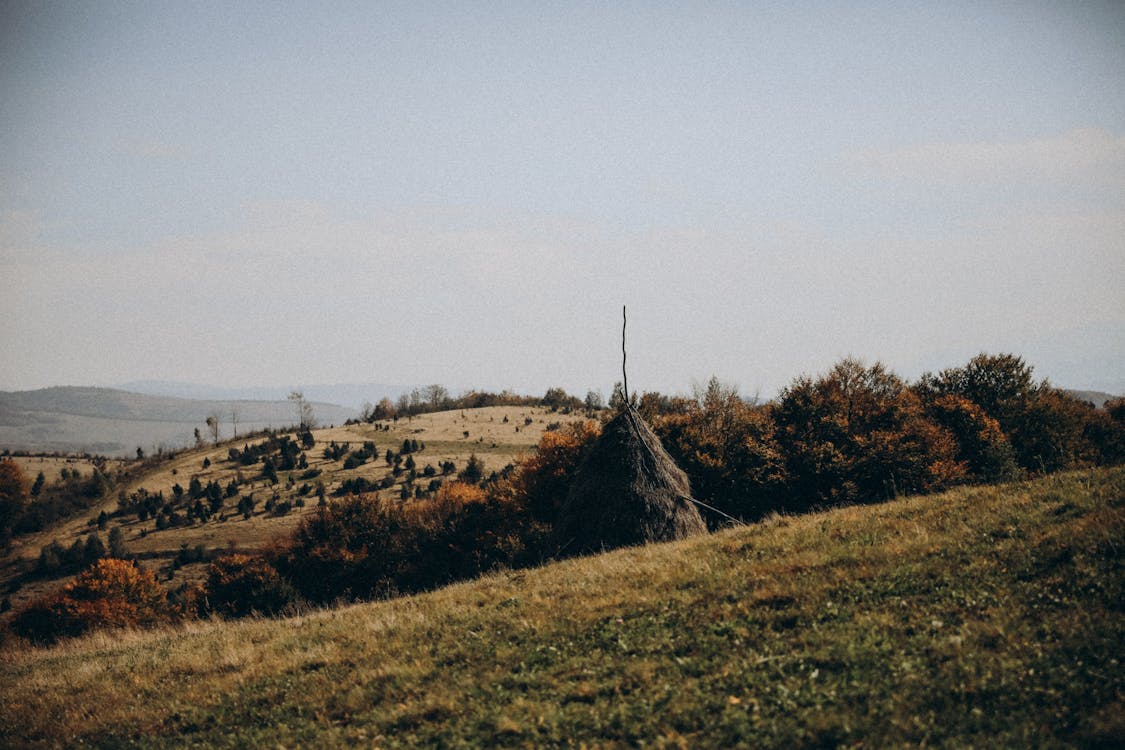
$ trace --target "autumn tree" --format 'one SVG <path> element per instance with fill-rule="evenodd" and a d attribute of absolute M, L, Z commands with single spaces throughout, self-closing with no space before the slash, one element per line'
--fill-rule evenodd
<path fill-rule="evenodd" d="M 968 468 L 956 458 L 957 443 L 948 430 L 928 419 L 919 397 L 900 378 L 878 363 L 868 367 L 858 360 L 844 359 L 819 379 L 800 378 L 783 391 L 773 412 L 778 442 L 785 457 L 788 493 L 787 510 L 803 510 L 814 506 L 885 499 L 901 492 L 927 492 L 964 480 Z"/>
<path fill-rule="evenodd" d="M 652 420 L 653 428 L 669 452 L 689 476 L 693 493 L 696 497 L 726 514 L 739 518 L 756 519 L 775 508 L 777 498 L 784 494 L 786 483 L 785 461 L 777 441 L 771 412 L 767 408 L 749 405 L 739 398 L 736 390 L 713 379 L 713 383 L 691 400 Z M 712 523 L 721 522 L 722 518 L 703 510 L 703 515 Z"/>
<path fill-rule="evenodd" d="M 376 404 L 372 415 L 374 420 L 382 420 L 391 419 L 395 416 L 396 410 L 394 402 L 389 397 L 384 397 Z"/>
<path fill-rule="evenodd" d="M 956 440 L 958 459 L 963 461 L 971 475 L 986 482 L 1002 481 L 1015 478 L 1019 472 L 1015 452 L 1007 436 L 996 419 L 988 415 L 982 407 L 962 395 L 956 394 L 935 395 L 922 389 L 921 394 L 927 412 L 932 419 L 950 431 Z"/>
<path fill-rule="evenodd" d="M 26 510 L 29 499 L 29 486 L 24 472 L 16 462 L 9 459 L 0 460 L 0 549 L 6 548 L 10 540 L 11 534 L 17 521 Z"/>
<path fill-rule="evenodd" d="M 294 405 L 297 413 L 298 425 L 302 430 L 310 430 L 316 426 L 312 405 L 305 398 L 302 391 L 294 391 L 289 394 L 288 398 Z"/>
<path fill-rule="evenodd" d="M 600 433 L 600 426 L 595 421 L 587 420 L 566 425 L 557 430 L 545 432 L 542 436 L 535 452 L 522 459 L 515 474 L 503 489 L 512 496 L 513 501 L 525 506 L 536 520 L 546 523 L 553 523 L 566 498 L 572 476 L 591 445 Z"/>

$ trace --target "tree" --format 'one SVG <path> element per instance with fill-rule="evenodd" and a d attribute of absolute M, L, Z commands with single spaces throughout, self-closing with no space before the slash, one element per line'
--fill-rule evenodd
<path fill-rule="evenodd" d="M 124 534 L 120 527 L 114 527 L 110 532 L 108 538 L 108 548 L 109 556 L 113 558 L 123 559 L 129 556 L 125 546 Z"/>
<path fill-rule="evenodd" d="M 592 390 L 589 390 L 586 395 L 584 402 L 585 409 L 590 412 L 602 410 L 605 406 L 604 398 L 600 392 Z"/>
<path fill-rule="evenodd" d="M 394 403 L 389 397 L 383 397 L 374 408 L 373 417 L 376 420 L 382 420 L 394 418 L 396 412 Z"/>
<path fill-rule="evenodd" d="M 787 510 L 802 510 L 819 505 L 882 500 L 902 492 L 929 492 L 966 479 L 967 467 L 957 459 L 957 442 L 949 431 L 927 417 L 919 396 L 879 362 L 869 367 L 854 359 L 845 359 L 816 381 L 802 377 L 783 391 L 773 412 L 778 443 L 785 457 L 788 487 Z"/>
<path fill-rule="evenodd" d="M 297 413 L 299 427 L 305 430 L 310 430 L 316 426 L 312 405 L 306 400 L 302 392 L 298 391 L 294 391 L 289 394 L 288 399 L 294 403 Z"/>
<path fill-rule="evenodd" d="M 0 549 L 6 547 L 16 521 L 26 510 L 29 498 L 29 489 L 25 474 L 17 463 L 8 459 L 0 460 Z"/>
<path fill-rule="evenodd" d="M 432 384 L 423 389 L 423 397 L 425 402 L 429 405 L 430 409 L 435 411 L 440 410 L 446 407 L 450 399 L 449 393 L 445 387 L 439 384 Z"/>
<path fill-rule="evenodd" d="M 1018 468 L 1011 443 L 996 419 L 992 418 L 977 404 L 962 395 L 952 394 L 934 396 L 920 389 L 928 415 L 952 433 L 958 444 L 958 458 L 965 463 L 971 475 L 987 482 L 1003 481 L 1015 478 L 1018 474 Z"/>
<path fill-rule="evenodd" d="M 219 441 L 219 426 L 220 424 L 218 415 L 213 414 L 206 418 L 206 424 L 210 432 L 212 443 L 217 445 Z"/>
<path fill-rule="evenodd" d="M 653 418 L 653 428 L 670 453 L 689 476 L 693 493 L 699 499 L 731 516 L 746 519 L 758 519 L 777 507 L 777 498 L 786 496 L 785 460 L 775 435 L 775 427 L 770 408 L 753 406 L 741 400 L 734 389 L 725 386 L 711 389 L 709 394 L 701 390 L 696 399 L 677 402 L 671 413 Z M 704 518 L 713 523 L 721 520 L 713 514 L 703 512 Z"/>
<path fill-rule="evenodd" d="M 213 611 L 225 616 L 238 617 L 255 613 L 272 616 L 297 598 L 297 593 L 289 583 L 280 577 L 276 569 L 261 557 L 253 557 L 242 554 L 233 554 L 219 558 L 210 564 L 205 588 L 207 601 Z"/>
<path fill-rule="evenodd" d="M 484 462 L 473 453 L 469 458 L 466 467 L 458 474 L 458 478 L 463 482 L 471 484 L 479 483 L 484 478 Z"/>
<path fill-rule="evenodd" d="M 611 396 L 609 400 L 609 408 L 615 411 L 619 411 L 625 407 L 626 401 L 624 387 L 621 381 L 615 382 Z M 637 395 L 635 392 L 629 395 L 629 403 L 635 407 L 637 403 Z"/>
<path fill-rule="evenodd" d="M 44 472 L 40 471 L 37 475 L 35 481 L 31 488 L 30 493 L 32 497 L 38 496 L 44 485 L 46 480 Z"/>
<path fill-rule="evenodd" d="M 237 427 L 240 416 L 240 412 L 238 408 L 232 407 L 230 411 L 230 417 L 232 425 L 232 436 L 237 439 Z"/>
<path fill-rule="evenodd" d="M 546 392 L 544 396 L 541 400 L 542 405 L 554 411 L 563 408 L 571 398 L 562 387 L 551 387 Z"/>
<path fill-rule="evenodd" d="M 96 561 L 106 556 L 106 546 L 98 534 L 92 533 L 87 538 L 84 546 L 83 557 L 83 561 L 88 564 Z"/>

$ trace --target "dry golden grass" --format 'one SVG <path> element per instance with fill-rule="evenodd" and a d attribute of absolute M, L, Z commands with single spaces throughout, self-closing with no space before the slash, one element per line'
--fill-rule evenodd
<path fill-rule="evenodd" d="M 29 482 L 33 482 L 38 473 L 42 472 L 45 476 L 46 486 L 56 483 L 60 480 L 60 471 L 65 468 L 70 471 L 77 470 L 84 476 L 89 476 L 96 466 L 90 461 L 84 458 L 63 456 L 11 456 L 7 459 L 15 462 L 24 472 Z M 105 459 L 106 470 L 111 472 L 126 463 L 119 459 Z"/>

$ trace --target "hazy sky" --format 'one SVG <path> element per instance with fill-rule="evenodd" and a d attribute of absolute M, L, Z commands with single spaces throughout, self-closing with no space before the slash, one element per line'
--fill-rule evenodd
<path fill-rule="evenodd" d="M 845 354 L 883 362 L 904 376 L 963 363 L 978 351 L 1013 351 L 1060 385 L 1125 391 L 1125 4 L 1120 2 L 812 3 L 140 3 L 0 2 L 0 389 L 164 379 L 237 386 L 369 381 L 541 392 L 551 385 L 608 391 L 620 373 L 620 310 L 630 306 L 630 386 L 681 393 L 714 374 L 750 393 L 771 394 L 797 375 L 822 372 Z"/>

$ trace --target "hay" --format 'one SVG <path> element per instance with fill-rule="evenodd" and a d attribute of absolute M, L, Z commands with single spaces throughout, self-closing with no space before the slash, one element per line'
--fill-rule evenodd
<path fill-rule="evenodd" d="M 628 407 L 608 423 L 577 471 L 559 517 L 556 533 L 559 546 L 567 554 L 678 539 L 706 532 L 707 528 L 691 498 L 688 478 L 667 453 L 652 430 L 632 407 Z"/>

